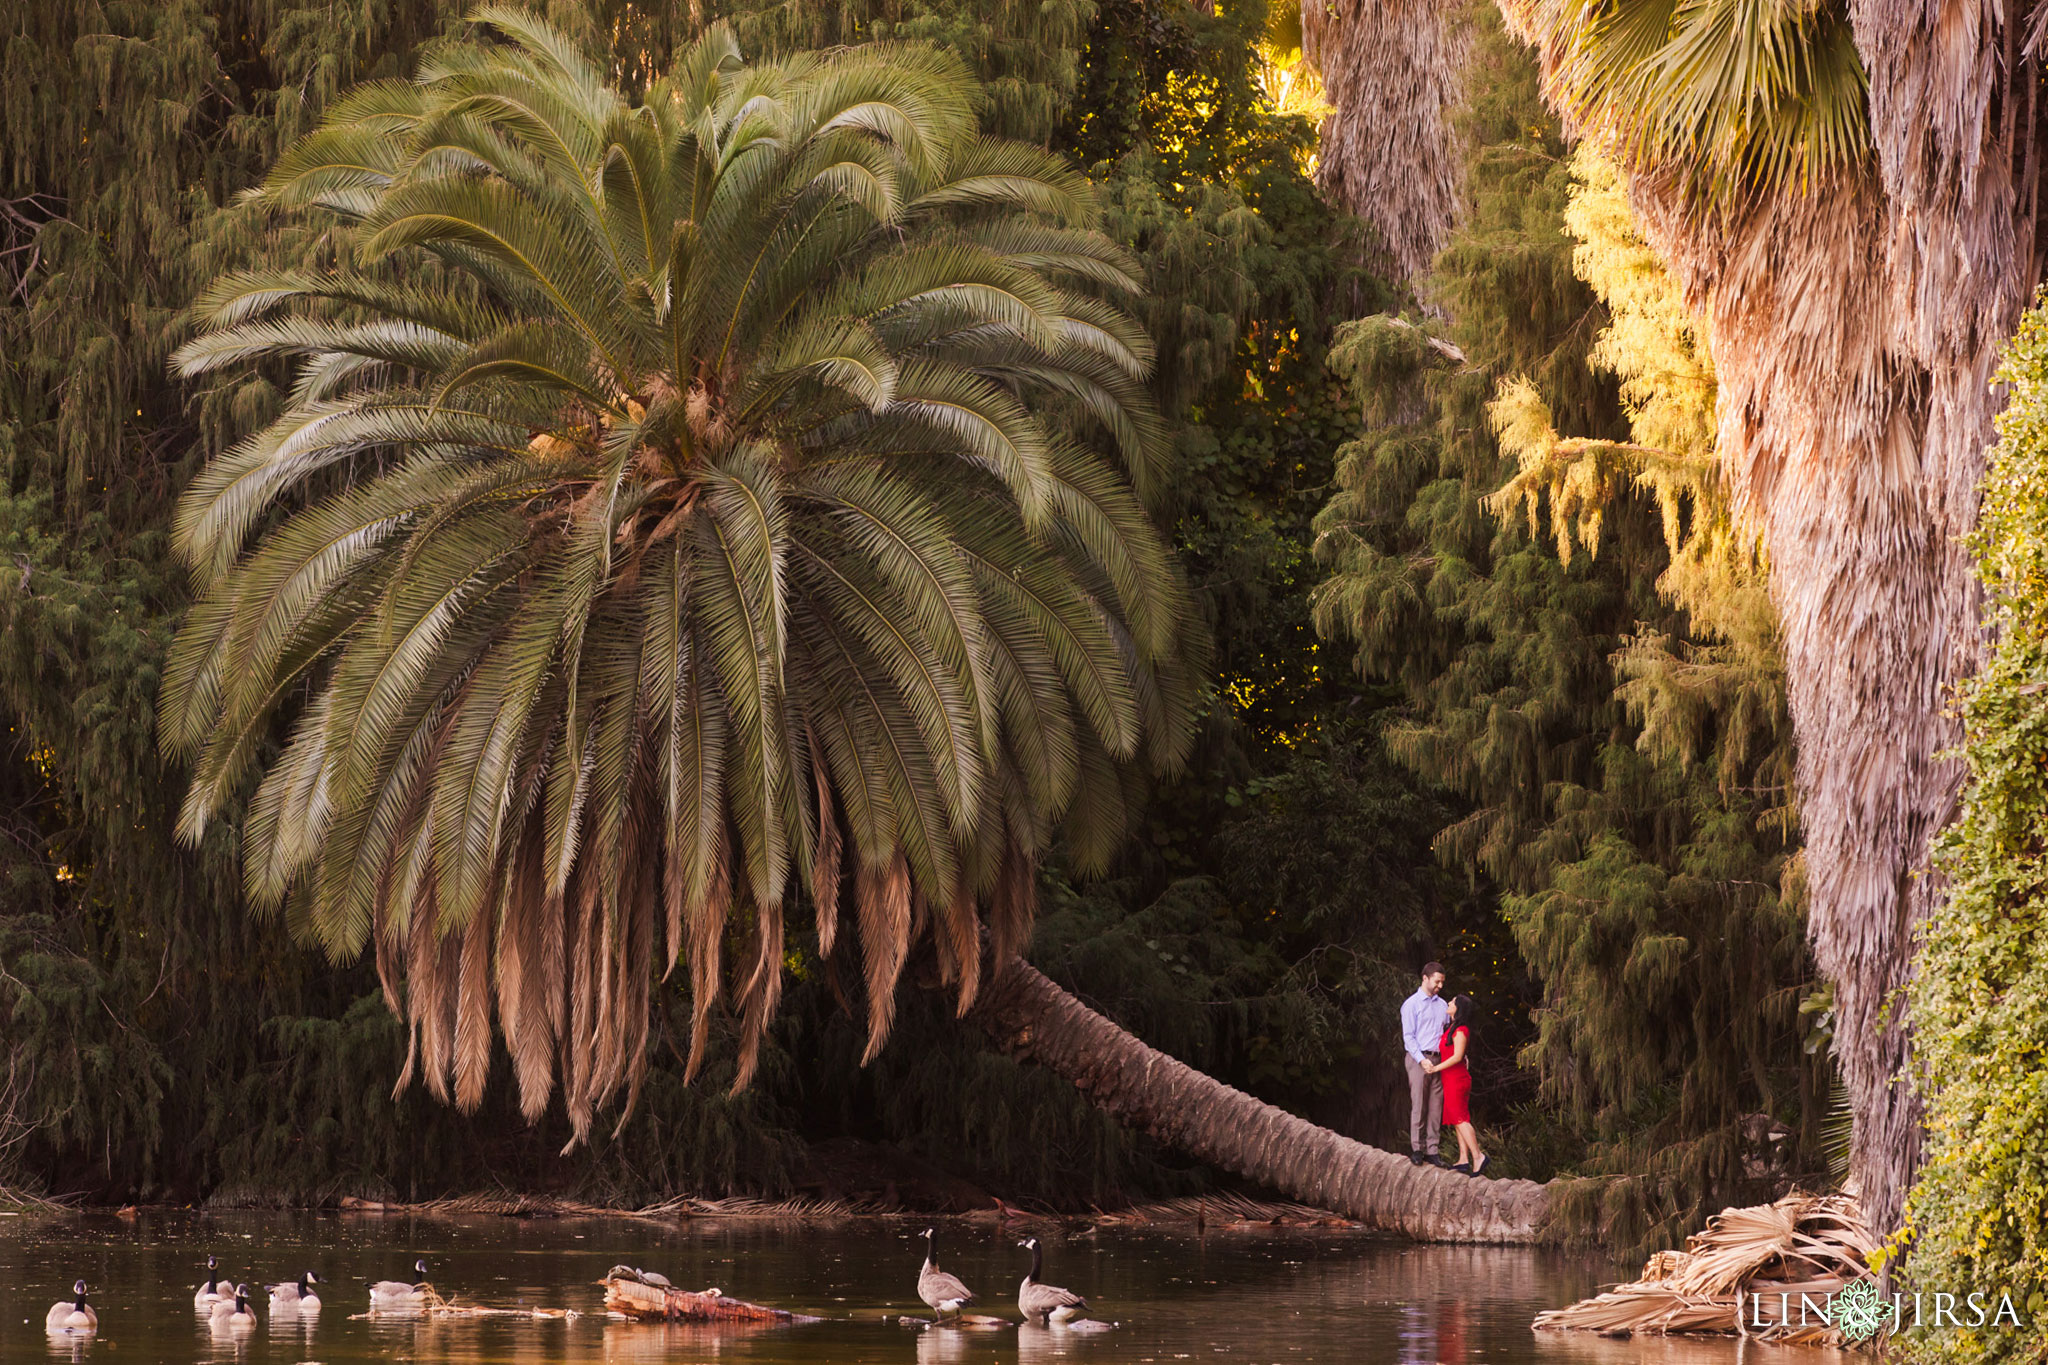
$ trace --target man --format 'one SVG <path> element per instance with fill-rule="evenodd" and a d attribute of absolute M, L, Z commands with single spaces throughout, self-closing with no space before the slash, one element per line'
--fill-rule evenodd
<path fill-rule="evenodd" d="M 1411 1101 L 1410 1162 L 1418 1166 L 1428 1162 L 1444 1168 L 1450 1164 L 1439 1152 L 1443 1094 L 1440 1077 L 1425 1070 L 1425 1064 L 1441 1061 L 1439 1047 L 1446 1024 L 1447 1006 L 1439 997 L 1446 978 L 1441 964 L 1433 961 L 1422 966 L 1419 990 L 1402 1004 L 1401 1020 Z"/>

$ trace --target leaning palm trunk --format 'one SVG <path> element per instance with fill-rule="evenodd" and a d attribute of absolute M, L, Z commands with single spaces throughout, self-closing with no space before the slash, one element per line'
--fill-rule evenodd
<path fill-rule="evenodd" d="M 1946 707 L 1948 687 L 1975 668 L 1980 652 L 1977 594 L 1963 553 L 1997 400 L 1989 385 L 1993 362 L 2033 282 L 2031 107 L 2018 125 L 2008 114 L 2035 77 L 2014 49 L 1990 6 L 1960 39 L 1946 27 L 1939 46 L 1926 31 L 1928 7 L 1875 3 L 1852 5 L 1857 46 L 1868 69 L 1873 157 L 1703 213 L 1688 197 L 1688 165 L 1638 166 L 1630 196 L 1648 235 L 1708 320 L 1720 384 L 1718 444 L 1735 509 L 1763 538 L 1783 627 L 1816 960 L 1836 990 L 1835 1050 L 1855 1112 L 1854 1171 L 1873 1227 L 1895 1227 L 1920 1149 L 1920 1104 L 1910 1071 L 1910 1025 L 1896 1001 L 1911 968 L 1915 929 L 1943 891 L 1926 869 L 1929 839 L 1952 815 L 1962 770 L 1940 756 L 1959 736 Z M 1500 0 L 1512 26 L 1540 48 L 1546 95 L 1572 119 L 1573 54 L 1559 39 L 1556 0 Z M 1606 111 L 1594 132 L 1628 137 L 1627 111 Z"/>
<path fill-rule="evenodd" d="M 974 1016 L 1005 1050 L 1041 1063 L 1074 1083 L 1097 1107 L 1176 1149 L 1310 1204 L 1334 1210 L 1369 1226 L 1429 1241 L 1525 1244 L 1542 1239 L 1548 1188 L 1530 1181 L 1473 1179 L 1360 1144 L 1231 1088 L 1149 1046 L 1086 1006 L 1027 964 L 1014 959 L 984 993 Z"/>
<path fill-rule="evenodd" d="M 1420 278 L 1448 236 L 1458 208 L 1463 158 L 1455 153 L 1453 116 L 1462 86 L 1469 33 L 1462 6 L 1437 0 L 1313 0 L 1301 6 L 1304 56 L 1318 67 L 1331 108 L 1321 131 L 1317 178 L 1328 197 L 1359 215 L 1379 233 L 1392 273 L 1403 280 Z"/>

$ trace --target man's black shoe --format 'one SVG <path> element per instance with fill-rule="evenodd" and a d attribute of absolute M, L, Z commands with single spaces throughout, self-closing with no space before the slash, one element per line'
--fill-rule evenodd
<path fill-rule="evenodd" d="M 1431 1163 L 1443 1169 L 1453 1169 L 1454 1165 L 1450 1160 L 1439 1153 L 1431 1153 L 1428 1158 Z"/>
<path fill-rule="evenodd" d="M 1425 1161 L 1424 1155 L 1421 1151 L 1412 1149 L 1409 1158 L 1412 1165 L 1419 1166 L 1423 1165 Z"/>

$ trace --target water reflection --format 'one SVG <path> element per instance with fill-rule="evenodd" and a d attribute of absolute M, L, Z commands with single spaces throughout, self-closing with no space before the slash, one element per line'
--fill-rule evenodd
<path fill-rule="evenodd" d="M 1038 1365 L 1042 1362 L 1065 1362 L 1096 1358 L 1108 1350 L 1107 1342 L 1114 1334 L 1114 1330 L 1106 1331 L 1060 1327 L 1043 1327 L 1024 1322 L 1017 1330 L 1016 1347 L 1019 1365 Z"/>
<path fill-rule="evenodd" d="M 915 1353 L 916 1365 L 954 1365 L 967 1359 L 969 1352 L 970 1334 L 963 1330 L 951 1327 L 933 1326 L 917 1334 Z"/>
<path fill-rule="evenodd" d="M 47 1354 L 51 1359 L 76 1362 L 87 1359 L 93 1338 L 79 1333 L 53 1332 L 46 1334 Z"/>
<path fill-rule="evenodd" d="M 603 1330 L 603 1360 L 607 1362 L 650 1362 L 677 1359 L 708 1359 L 741 1349 L 752 1339 L 805 1329 L 775 1324 L 727 1323 L 721 1324 L 659 1323 L 607 1321 Z"/>
<path fill-rule="evenodd" d="M 1735 1342 L 1617 1341 L 1532 1333 L 1530 1317 L 1620 1277 L 1624 1267 L 1554 1251 L 1412 1247 L 1353 1235 L 1107 1230 L 1085 1239 L 1046 1229 L 1048 1265 L 1118 1328 L 1096 1334 L 1028 1325 L 992 1331 L 898 1326 L 895 1315 L 923 1311 L 913 1298 L 921 1221 L 801 1225 L 729 1221 L 419 1219 L 304 1215 L 147 1213 L 133 1225 L 89 1217 L 0 1221 L 0 1360 L 99 1361 L 99 1365 L 297 1365 L 409 1360 L 438 1365 L 732 1362 L 736 1365 L 1122 1365 L 1175 1360 L 1370 1365 L 1832 1365 L 1828 1355 L 1748 1348 L 1739 1360 Z M 803 1326 L 640 1324 L 607 1319 L 595 1281 L 617 1262 L 658 1269 L 675 1282 L 828 1318 Z M 312 1266 L 333 1286 L 323 1315 L 262 1314 L 254 1331 L 215 1333 L 208 1318 L 191 1316 L 192 1287 L 209 1249 L 250 1284 L 279 1282 Z M 477 1319 L 365 1316 L 366 1286 L 424 1253 L 437 1281 L 469 1304 L 577 1310 L 574 1321 L 513 1316 Z M 1015 1322 L 1009 1293 L 1020 1273 L 1014 1234 L 960 1223 L 947 1246 L 948 1267 L 982 1292 L 982 1307 Z M 32 1342 L 52 1293 L 82 1273 L 94 1287 L 102 1340 Z"/>

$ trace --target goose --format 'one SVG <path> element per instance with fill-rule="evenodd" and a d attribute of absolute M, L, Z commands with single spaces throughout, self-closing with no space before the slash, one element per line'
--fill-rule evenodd
<path fill-rule="evenodd" d="M 46 1316 L 46 1327 L 49 1332 L 96 1333 L 97 1315 L 87 1302 L 86 1282 L 82 1278 L 73 1284 L 73 1299 L 60 1301 L 52 1305 Z"/>
<path fill-rule="evenodd" d="M 207 1278 L 196 1290 L 193 1301 L 195 1310 L 208 1311 L 221 1299 L 223 1290 L 231 1288 L 218 1279 L 216 1274 L 217 1262 L 213 1255 L 209 1255 L 206 1262 Z"/>
<path fill-rule="evenodd" d="M 936 1316 L 943 1317 L 948 1311 L 957 1315 L 964 1305 L 973 1301 L 975 1296 L 959 1279 L 939 1269 L 935 1228 L 928 1228 L 921 1234 L 927 1243 L 927 1255 L 920 1272 L 917 1289 L 920 1299 L 933 1309 Z"/>
<path fill-rule="evenodd" d="M 257 1324 L 257 1316 L 248 1304 L 249 1287 L 245 1282 L 235 1287 L 233 1298 L 224 1300 L 216 1306 L 211 1316 L 211 1325 L 214 1329 L 236 1331 L 254 1328 Z"/>
<path fill-rule="evenodd" d="M 1036 1237 L 1023 1239 L 1017 1244 L 1031 1252 L 1031 1268 L 1019 1288 L 1018 1305 L 1026 1320 L 1040 1324 L 1064 1324 L 1080 1317 L 1088 1308 L 1086 1300 L 1069 1290 L 1041 1282 L 1038 1278 L 1042 1270 L 1042 1247 Z"/>
<path fill-rule="evenodd" d="M 284 1312 L 317 1313 L 321 1307 L 321 1301 L 312 1286 L 320 1283 L 318 1275 L 309 1268 L 298 1281 L 289 1281 L 269 1287 L 270 1307 L 273 1314 Z"/>
<path fill-rule="evenodd" d="M 371 1310 L 394 1310 L 409 1311 L 426 1307 L 428 1286 L 425 1282 L 427 1269 L 424 1257 L 416 1260 L 414 1270 L 419 1279 L 417 1283 L 382 1281 L 374 1283 L 369 1288 Z"/>

